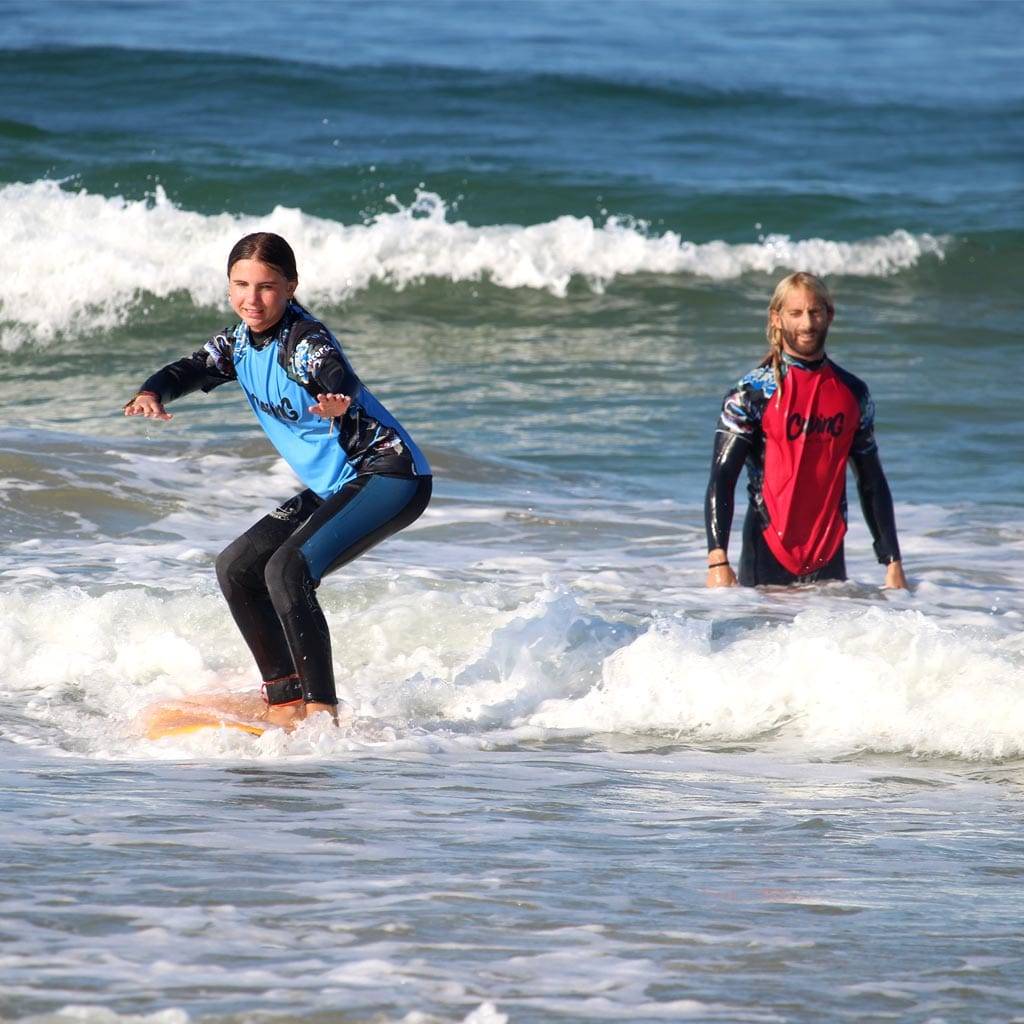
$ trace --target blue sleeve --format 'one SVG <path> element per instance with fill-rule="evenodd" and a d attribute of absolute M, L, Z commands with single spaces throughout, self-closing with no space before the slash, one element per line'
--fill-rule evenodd
<path fill-rule="evenodd" d="M 751 439 L 761 432 L 763 412 L 767 401 L 775 391 L 775 381 L 770 368 L 762 367 L 743 378 L 725 396 L 717 430 Z"/>

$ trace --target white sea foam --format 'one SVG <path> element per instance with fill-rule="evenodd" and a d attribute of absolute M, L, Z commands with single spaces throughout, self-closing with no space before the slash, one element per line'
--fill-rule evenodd
<path fill-rule="evenodd" d="M 760 624 L 728 640 L 711 640 L 709 623 L 682 615 L 636 627 L 601 619 L 564 588 L 538 593 L 491 584 L 442 587 L 417 580 L 376 578 L 323 593 L 336 646 L 339 692 L 358 716 L 352 728 L 337 731 L 309 726 L 290 736 L 274 731 L 255 742 L 235 733 L 152 745 L 132 731 L 132 718 L 146 703 L 211 688 L 252 689 L 259 683 L 247 653 L 213 590 L 164 596 L 141 589 L 96 595 L 50 585 L 0 596 L 0 687 L 26 709 L 27 719 L 7 732 L 24 743 L 47 743 L 104 757 L 227 756 L 319 758 L 382 748 L 430 753 L 561 734 L 635 733 L 703 742 L 782 742 L 817 754 L 866 750 L 994 759 L 1024 755 L 1024 651 L 1014 636 L 995 637 L 911 610 L 830 604 L 801 612 L 788 622 Z"/>
<path fill-rule="evenodd" d="M 915 611 L 869 609 L 849 615 L 818 609 L 798 614 L 790 624 L 761 627 L 722 647 L 710 642 L 707 624 L 689 621 L 658 623 L 603 661 L 601 682 L 577 700 L 551 700 L 528 717 L 531 724 L 544 727 L 635 732 L 678 730 L 680 735 L 715 740 L 751 739 L 776 730 L 815 750 L 907 751 L 980 758 L 1019 756 L 1024 749 L 1024 676 L 1019 653 L 979 633 L 973 636 Z"/>
<path fill-rule="evenodd" d="M 575 278 L 599 290 L 619 276 L 649 273 L 728 279 L 745 273 L 806 269 L 822 274 L 885 276 L 910 268 L 926 255 L 943 257 L 949 240 L 900 230 L 886 236 L 850 242 L 771 235 L 751 244 L 692 243 L 671 230 L 657 236 L 642 222 L 612 217 L 600 225 L 588 217 L 563 216 L 543 224 L 474 226 L 449 218 L 451 212 L 441 196 L 421 191 L 408 207 L 394 200 L 394 209 L 363 224 L 346 225 L 280 206 L 263 218 L 224 213 L 208 216 L 178 208 L 159 185 L 150 199 L 133 200 L 64 189 L 57 181 L 44 181 L 0 187 L 0 223 L 4 224 L 5 244 L 0 251 L 0 346 L 11 351 L 29 340 L 46 342 L 60 336 L 110 328 L 126 321 L 146 295 L 161 299 L 182 292 L 197 306 L 224 305 L 224 259 L 239 235 L 256 230 L 273 230 L 288 237 L 300 257 L 303 295 L 309 302 L 337 301 L 377 281 L 398 288 L 431 278 L 460 282 L 486 279 L 503 288 L 539 288 L 561 297 Z"/>
<path fill-rule="evenodd" d="M 107 1008 L 81 1005 L 69 1005 L 52 1012 L 16 1018 L 18 1024 L 189 1024 L 191 1018 L 184 1010 L 173 1008 L 140 1015 L 130 1014 L 119 1014 Z M 510 1018 L 498 1010 L 493 1003 L 488 1001 L 483 1003 L 462 1019 L 461 1024 L 508 1024 Z M 455 1018 L 449 1017 L 443 1019 L 436 1016 L 418 1011 L 413 1011 L 398 1020 L 393 1020 L 393 1024 L 455 1024 Z M 380 1024 L 389 1024 L 383 1017 Z"/>
<path fill-rule="evenodd" d="M 18 1018 L 19 1024 L 188 1024 L 190 1017 L 185 1011 L 174 1008 L 157 1011 L 151 1014 L 119 1014 L 109 1008 L 81 1005 L 69 1005 L 52 1012 Z"/>

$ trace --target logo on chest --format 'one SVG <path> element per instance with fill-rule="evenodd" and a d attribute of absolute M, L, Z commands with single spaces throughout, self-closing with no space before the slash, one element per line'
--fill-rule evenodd
<path fill-rule="evenodd" d="M 272 416 L 279 420 L 295 422 L 299 420 L 300 416 L 287 396 L 282 397 L 279 404 L 274 404 L 260 399 L 253 395 L 248 389 L 244 389 L 246 394 L 253 406 L 259 409 L 264 413 Z"/>
<path fill-rule="evenodd" d="M 786 418 L 786 439 L 793 442 L 802 435 L 806 436 L 809 440 L 825 440 L 829 437 L 838 438 L 842 435 L 847 415 L 843 412 L 838 412 L 830 416 L 823 416 L 813 413 L 805 416 L 799 412 L 793 412 Z"/>

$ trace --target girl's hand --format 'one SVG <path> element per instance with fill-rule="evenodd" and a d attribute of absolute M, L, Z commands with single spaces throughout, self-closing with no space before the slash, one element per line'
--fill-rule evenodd
<path fill-rule="evenodd" d="M 325 419 L 331 419 L 345 415 L 349 408 L 352 400 L 349 396 L 338 394 L 329 393 L 327 394 L 317 394 L 317 403 L 308 407 L 308 411 L 312 412 Z"/>
<path fill-rule="evenodd" d="M 143 392 L 133 397 L 124 407 L 124 416 L 140 416 L 167 421 L 173 419 L 173 414 L 168 413 L 164 407 L 159 397 L 149 392 Z"/>

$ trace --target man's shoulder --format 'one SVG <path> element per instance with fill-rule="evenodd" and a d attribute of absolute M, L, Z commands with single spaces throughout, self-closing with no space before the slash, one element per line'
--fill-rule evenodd
<path fill-rule="evenodd" d="M 760 428 L 763 412 L 777 385 L 770 366 L 759 366 L 739 380 L 725 395 L 719 422 L 719 430 L 752 438 Z"/>
<path fill-rule="evenodd" d="M 768 365 L 760 365 L 740 379 L 734 387 L 733 391 L 744 391 L 758 394 L 767 399 L 774 395 L 777 385 L 772 366 Z"/>
<path fill-rule="evenodd" d="M 860 410 L 859 435 L 854 447 L 854 454 L 867 453 L 876 449 L 873 433 L 876 413 L 875 403 L 865 382 L 853 374 L 839 366 L 830 359 L 829 363 L 836 376 L 851 393 Z"/>
<path fill-rule="evenodd" d="M 859 401 L 863 401 L 867 399 L 870 393 L 868 386 L 863 380 L 839 365 L 830 358 L 828 361 L 831 368 L 837 377 L 854 395 Z"/>

